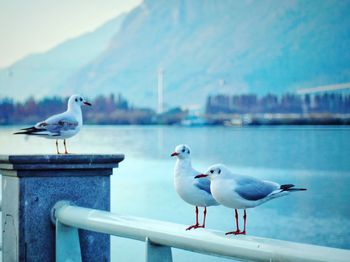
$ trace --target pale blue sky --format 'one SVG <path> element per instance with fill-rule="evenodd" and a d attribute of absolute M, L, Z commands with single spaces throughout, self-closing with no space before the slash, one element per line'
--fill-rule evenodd
<path fill-rule="evenodd" d="M 107 21 L 121 13 L 129 10 L 133 8 L 141 2 L 141 0 L 62 0 L 58 1 L 52 0 L 0 0 L 0 68 L 5 67 L 10 65 L 19 59 L 29 54 L 45 51 L 60 43 L 66 39 L 77 36 L 85 32 L 92 31 Z"/>

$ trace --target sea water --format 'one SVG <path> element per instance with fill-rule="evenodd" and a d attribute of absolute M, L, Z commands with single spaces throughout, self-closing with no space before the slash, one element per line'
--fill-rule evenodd
<path fill-rule="evenodd" d="M 184 232 L 186 226 L 194 223 L 195 216 L 194 208 L 181 200 L 176 194 L 173 184 L 173 168 L 176 160 L 170 157 L 176 144 L 185 143 L 191 147 L 193 166 L 203 172 L 210 164 L 223 163 L 229 166 L 232 171 L 282 183 L 292 183 L 300 187 L 306 187 L 309 191 L 299 192 L 271 201 L 256 208 L 247 210 L 247 234 L 257 236 L 341 248 L 350 249 L 350 127 L 250 127 L 246 128 L 204 127 L 196 128 L 152 126 L 84 126 L 83 130 L 75 137 L 68 140 L 68 150 L 73 153 L 125 153 L 125 159 L 115 171 L 111 179 L 111 211 L 119 214 L 137 216 L 184 224 Z M 27 154 L 31 153 L 48 154 L 56 153 L 54 141 L 34 137 L 16 136 L 11 134 L 19 127 L 0 127 L 0 154 Z M 144 261 L 145 245 L 141 242 L 116 237 L 112 237 L 111 246 L 112 261 Z M 225 232 L 235 229 L 233 210 L 221 206 L 208 208 L 207 228 L 218 230 Z M 174 249 L 174 261 L 224 261 L 224 259 Z"/>

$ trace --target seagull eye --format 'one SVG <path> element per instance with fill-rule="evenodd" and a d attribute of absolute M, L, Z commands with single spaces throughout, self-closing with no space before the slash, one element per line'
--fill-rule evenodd
<path fill-rule="evenodd" d="M 76 97 L 75 101 L 78 102 L 78 99 Z"/>
<path fill-rule="evenodd" d="M 188 150 L 188 154 L 190 154 L 190 150 Z"/>
<path fill-rule="evenodd" d="M 209 172 L 213 174 L 215 172 L 213 170 L 209 170 L 211 171 Z"/>
<path fill-rule="evenodd" d="M 221 172 L 221 169 L 218 169 L 218 174 L 222 173 Z"/>
<path fill-rule="evenodd" d="M 83 101 L 82 97 L 81 99 L 80 97 L 80 101 Z"/>
<path fill-rule="evenodd" d="M 185 149 L 182 149 L 182 152 L 185 152 Z"/>

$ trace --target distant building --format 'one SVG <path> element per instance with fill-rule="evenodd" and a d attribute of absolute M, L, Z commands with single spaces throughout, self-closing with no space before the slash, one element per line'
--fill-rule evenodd
<path fill-rule="evenodd" d="M 236 95 L 232 96 L 221 94 L 220 95 L 208 96 L 205 110 L 206 114 L 244 114 L 267 113 L 301 114 L 306 113 L 350 113 L 350 94 L 346 95 L 342 94 L 330 94 L 326 93 L 322 94 L 317 94 L 312 96 L 308 94 L 301 96 L 289 93 L 279 97 L 275 95 L 269 94 L 259 98 L 255 95 Z"/>

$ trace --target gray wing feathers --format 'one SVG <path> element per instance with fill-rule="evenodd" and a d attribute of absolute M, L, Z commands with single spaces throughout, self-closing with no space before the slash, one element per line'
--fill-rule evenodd
<path fill-rule="evenodd" d="M 65 131 L 72 130 L 76 129 L 79 123 L 78 122 L 75 118 L 71 117 L 62 117 L 54 116 L 46 120 L 37 124 L 36 128 L 43 130 L 49 131 L 50 133 L 60 135 L 60 132 Z"/>
<path fill-rule="evenodd" d="M 54 123 L 48 125 L 46 129 L 51 132 L 56 133 L 58 133 L 62 131 L 75 130 L 78 125 L 78 121 L 70 119 L 60 119 L 58 122 Z"/>
<path fill-rule="evenodd" d="M 262 181 L 252 178 L 244 178 L 239 180 L 237 186 L 235 190 L 243 199 L 254 201 L 259 200 L 264 198 L 270 194 L 277 189 L 278 189 L 276 185 L 273 183 Z"/>
<path fill-rule="evenodd" d="M 210 180 L 205 178 L 200 178 L 202 179 L 196 179 L 194 183 L 195 186 L 200 189 L 206 192 L 211 195 L 210 184 Z"/>

